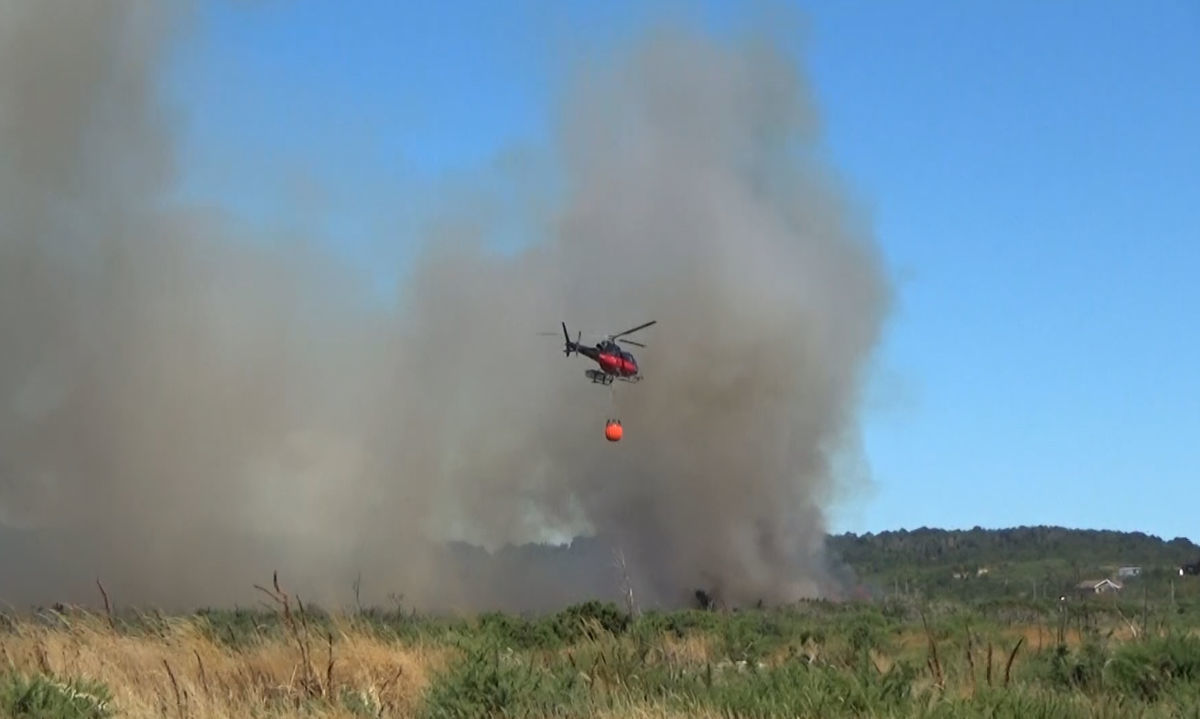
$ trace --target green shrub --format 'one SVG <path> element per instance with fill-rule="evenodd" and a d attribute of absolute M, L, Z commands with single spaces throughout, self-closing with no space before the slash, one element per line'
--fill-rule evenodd
<path fill-rule="evenodd" d="M 528 659 L 502 648 L 493 641 L 481 641 L 468 646 L 464 657 L 435 679 L 426 696 L 421 715 L 427 719 L 460 719 L 486 717 L 531 716 L 555 716 L 581 699 L 581 686 L 576 675 L 568 672 L 554 672 L 538 666 Z"/>
<path fill-rule="evenodd" d="M 687 704 L 715 709 L 725 716 L 744 717 L 843 716 L 900 716 L 909 714 L 913 698 L 912 686 L 918 671 L 901 661 L 881 676 L 875 669 L 848 671 L 829 665 L 812 665 L 796 661 L 761 669 L 749 664 L 740 669 L 726 670 L 711 679 L 706 675 L 694 682 L 686 694 L 678 694 Z"/>
<path fill-rule="evenodd" d="M 364 691 L 351 689 L 343 687 L 340 692 L 340 703 L 345 710 L 355 716 L 368 717 L 380 717 L 383 710 L 373 696 Z"/>
<path fill-rule="evenodd" d="M 111 705 L 112 698 L 107 688 L 103 684 L 77 679 L 60 680 L 42 675 L 28 677 L 16 674 L 7 674 L 0 681 L 0 704 L 5 716 L 15 719 L 103 719 L 114 715 Z"/>
<path fill-rule="evenodd" d="M 555 645 L 558 640 L 552 623 L 542 620 L 532 620 L 499 612 L 490 612 L 479 615 L 478 625 L 481 639 L 496 643 L 503 648 L 522 649 L 544 648 Z"/>
<path fill-rule="evenodd" d="M 203 635 L 211 641 L 236 649 L 241 649 L 257 644 L 265 638 L 276 638 L 281 635 L 279 622 L 274 614 L 240 609 L 231 610 L 206 609 L 196 612 L 195 620 Z"/>
<path fill-rule="evenodd" d="M 1057 646 L 1041 657 L 1040 672 L 1043 679 L 1061 688 L 1093 691 L 1101 689 L 1104 667 L 1108 659 L 1107 652 L 1096 642 L 1088 642 L 1075 651 L 1068 650 L 1064 645 Z"/>
<path fill-rule="evenodd" d="M 1126 644 L 1115 652 L 1106 673 L 1108 684 L 1114 691 L 1134 695 L 1148 701 L 1156 701 L 1175 683 L 1192 683 L 1200 680 L 1200 639 L 1190 636 L 1171 636 Z"/>
<path fill-rule="evenodd" d="M 628 614 L 619 610 L 616 605 L 610 602 L 590 601 L 568 607 L 555 615 L 552 620 L 554 631 L 559 639 L 568 643 L 576 641 L 584 637 L 590 624 L 595 623 L 600 629 L 613 635 L 620 635 L 630 627 L 631 619 Z"/>
<path fill-rule="evenodd" d="M 721 615 L 713 612 L 694 609 L 685 609 L 671 612 L 655 611 L 648 611 L 641 616 L 637 623 L 639 628 L 651 633 L 666 632 L 673 634 L 677 638 L 682 638 L 690 632 L 699 631 L 709 631 L 717 627 L 721 620 Z"/>
<path fill-rule="evenodd" d="M 614 603 L 591 601 L 568 607 L 555 614 L 543 617 L 529 618 L 498 612 L 490 612 L 479 615 L 478 625 L 483 636 L 491 638 L 506 647 L 517 649 L 555 648 L 578 641 L 588 636 L 594 629 L 614 635 L 622 635 L 632 626 L 630 617 L 618 609 Z"/>
<path fill-rule="evenodd" d="M 715 628 L 718 642 L 716 647 L 722 657 L 731 661 L 757 662 L 762 660 L 774 652 L 790 644 L 794 646 L 811 639 L 819 642 L 824 635 L 818 630 L 814 631 L 809 624 L 810 620 L 795 614 L 765 610 L 755 610 L 725 615 Z"/>

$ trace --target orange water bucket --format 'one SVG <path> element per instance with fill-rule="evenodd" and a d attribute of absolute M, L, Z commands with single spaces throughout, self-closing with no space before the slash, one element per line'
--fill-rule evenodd
<path fill-rule="evenodd" d="M 623 435 L 623 428 L 619 420 L 613 420 L 611 419 L 607 421 L 605 429 L 605 436 L 608 441 L 613 442 L 619 441 Z"/>

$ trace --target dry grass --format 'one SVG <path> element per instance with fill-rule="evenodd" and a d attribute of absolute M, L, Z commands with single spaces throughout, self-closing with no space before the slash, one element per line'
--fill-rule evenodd
<path fill-rule="evenodd" d="M 728 715 L 715 709 L 703 708 L 695 708 L 685 713 L 675 709 L 654 705 L 640 705 L 619 710 L 606 711 L 596 714 L 597 719 L 728 719 Z"/>
<path fill-rule="evenodd" d="M 665 662 L 673 664 L 701 665 L 714 660 L 713 641 L 710 636 L 699 634 L 689 634 L 679 638 L 671 634 L 664 634 L 659 645 Z"/>
<path fill-rule="evenodd" d="M 343 697 L 356 691 L 366 704 L 387 707 L 389 714 L 410 715 L 415 711 L 432 674 L 446 663 L 448 650 L 430 646 L 389 643 L 342 626 L 328 639 L 310 664 L 318 681 L 305 683 L 304 653 L 297 643 L 288 639 L 266 640 L 242 651 L 211 641 L 195 621 L 188 619 L 168 620 L 160 633 L 140 636 L 117 634 L 102 617 L 72 617 L 68 629 L 21 623 L 0 639 L 0 658 L 9 670 L 28 675 L 39 673 L 99 680 L 110 688 L 120 717 L 240 718 L 254 715 L 290 716 L 307 703 L 306 715 L 320 717 L 352 717 Z"/>
<path fill-rule="evenodd" d="M 838 716 L 860 715 L 854 706 L 837 704 L 849 694 L 878 715 L 920 714 L 927 701 L 947 702 L 945 709 L 990 715 L 1000 691 L 1054 715 L 1096 709 L 1102 701 L 1058 686 L 1044 657 L 1037 657 L 1038 639 L 1050 643 L 1044 626 L 972 623 L 970 629 L 894 625 L 872 636 L 860 630 L 874 625 L 834 618 L 814 635 L 809 619 L 760 632 L 764 642 L 738 662 L 740 647 L 758 631 L 759 620 L 731 615 L 718 618 L 727 624 L 691 630 L 679 636 L 656 625 L 614 635 L 603 633 L 596 618 L 586 618 L 587 632 L 529 641 L 527 628 L 497 624 L 409 624 L 406 618 L 315 616 L 295 609 L 284 594 L 263 590 L 279 598 L 278 615 L 221 615 L 210 624 L 204 615 L 113 624 L 105 614 L 70 613 L 11 622 L 0 631 L 0 672 L 100 682 L 111 692 L 116 716 L 203 719 L 211 717 L 408 717 L 429 710 L 434 716 L 469 717 L 497 704 L 529 716 L 556 715 L 676 719 L 728 715 L 789 716 L 810 704 Z M 1111 650 L 1127 641 L 1116 625 L 1103 627 Z M 1074 629 L 1066 633 L 1069 646 L 1083 640 Z M 527 681 L 526 666 L 537 674 L 537 682 Z M 394 631 L 409 639 L 383 639 Z M 498 650 L 503 658 L 493 665 L 491 655 Z M 1186 706 L 1164 705 L 1163 712 Z"/>

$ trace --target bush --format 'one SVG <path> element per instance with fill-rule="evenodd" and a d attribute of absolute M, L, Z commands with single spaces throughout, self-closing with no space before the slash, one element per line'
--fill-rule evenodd
<path fill-rule="evenodd" d="M 527 618 L 496 612 L 483 613 L 479 619 L 479 626 L 484 635 L 514 649 L 554 648 L 578 641 L 588 636 L 596 629 L 616 636 L 625 633 L 631 625 L 631 617 L 617 609 L 614 603 L 592 601 L 569 607 L 553 615 L 540 618 Z"/>
<path fill-rule="evenodd" d="M 811 665 L 801 662 L 788 662 L 773 668 L 759 669 L 752 665 L 735 672 L 725 671 L 721 676 L 694 683 L 686 695 L 690 708 L 704 707 L 726 716 L 753 717 L 906 715 L 912 704 L 912 686 L 918 672 L 902 661 L 880 676 L 873 670 L 846 671 L 830 665 Z"/>
<path fill-rule="evenodd" d="M 557 641 L 557 637 L 551 624 L 545 621 L 531 620 L 498 612 L 483 613 L 479 618 L 479 628 L 485 641 L 492 641 L 505 648 L 522 649 L 544 648 L 554 645 Z"/>
<path fill-rule="evenodd" d="M 583 638 L 589 624 L 595 623 L 604 631 L 614 635 L 620 635 L 629 628 L 631 621 L 629 615 L 619 610 L 616 605 L 610 602 L 591 601 L 568 607 L 555 615 L 553 621 L 555 634 L 562 640 L 569 643 Z"/>
<path fill-rule="evenodd" d="M 1147 701 L 1157 701 L 1174 683 L 1191 683 L 1200 680 L 1200 639 L 1190 636 L 1170 636 L 1125 645 L 1116 651 L 1107 671 L 1108 684 L 1113 690 L 1138 696 Z"/>
<path fill-rule="evenodd" d="M 41 675 L 30 677 L 8 674 L 0 682 L 0 704 L 5 716 L 15 719 L 102 719 L 112 716 L 111 696 L 106 686 L 98 683 L 74 679 L 63 681 Z"/>
<path fill-rule="evenodd" d="M 1071 651 L 1065 646 L 1058 646 L 1039 657 L 1040 663 L 1035 666 L 1035 673 L 1050 684 L 1061 688 L 1093 691 L 1101 689 L 1104 667 L 1108 657 L 1104 649 L 1095 643 L 1089 642 L 1075 651 Z"/>
<path fill-rule="evenodd" d="M 464 657 L 434 681 L 424 703 L 422 715 L 428 719 L 459 719 L 508 716 L 550 716 L 576 696 L 576 683 L 574 675 L 558 675 L 540 670 L 527 660 L 513 655 L 493 642 L 484 641 L 469 647 Z"/>

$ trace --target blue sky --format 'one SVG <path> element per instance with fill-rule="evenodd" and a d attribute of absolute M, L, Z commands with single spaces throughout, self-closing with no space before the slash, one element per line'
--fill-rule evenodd
<path fill-rule="evenodd" d="M 808 33 L 800 61 L 818 92 L 829 158 L 869 213 L 899 292 L 865 411 L 865 447 L 874 487 L 837 512 L 834 530 L 1057 524 L 1135 530 L 1200 539 L 1193 508 L 1200 499 L 1200 222 L 1200 6 L 1186 2 L 801 3 Z M 247 223 L 316 225 L 355 256 L 383 252 L 400 264 L 410 248 L 379 243 L 416 229 L 445 178 L 486 168 L 507 147 L 543 147 L 554 121 L 553 88 L 577 53 L 604 48 L 637 29 L 650 11 L 635 3 L 333 3 L 262 0 L 205 4 L 199 29 L 171 68 L 169 89 L 181 113 L 182 195 L 233 209 Z M 707 2 L 694 8 L 717 33 L 738 25 L 746 15 L 741 7 Z"/>

